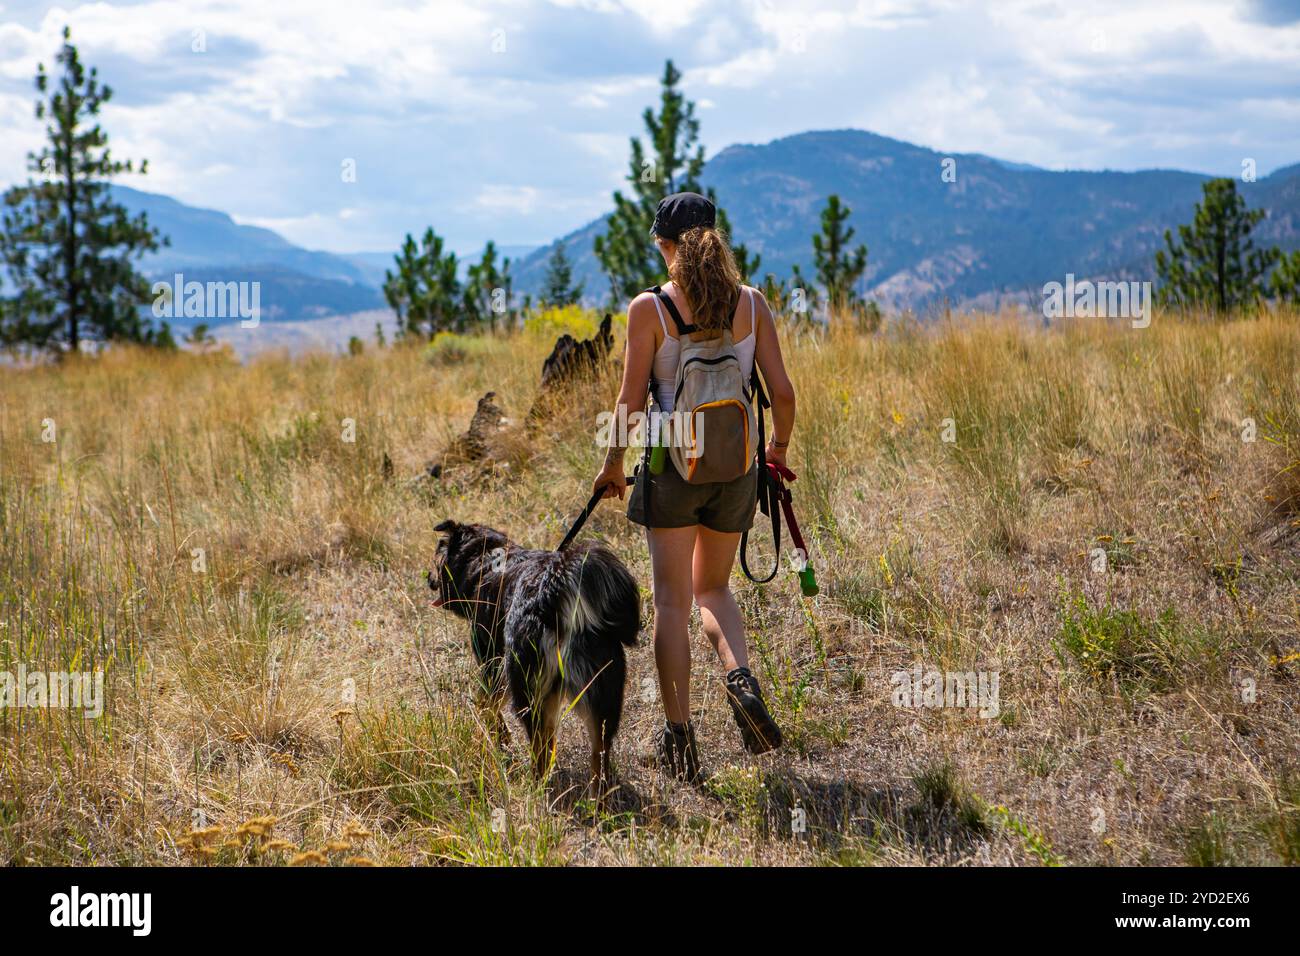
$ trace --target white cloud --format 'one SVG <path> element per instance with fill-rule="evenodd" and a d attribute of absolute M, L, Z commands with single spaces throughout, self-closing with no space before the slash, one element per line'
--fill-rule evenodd
<path fill-rule="evenodd" d="M 38 7 L 0 14 L 0 180 L 21 179 L 25 151 L 39 146 L 42 131 L 30 113 L 36 62 L 51 64 L 67 21 L 87 63 L 97 64 L 118 95 L 102 117 L 120 157 L 149 157 L 151 176 L 130 183 L 200 205 L 236 211 L 317 248 L 385 248 L 430 224 L 460 246 L 558 235 L 604 209 L 627 168 L 627 137 L 640 132 L 640 112 L 655 101 L 663 59 L 671 55 L 684 72 L 686 93 L 699 104 L 703 138 L 713 152 L 733 142 L 760 142 L 810 129 L 854 126 L 954 152 L 976 151 L 1052 167 L 1127 168 L 1156 165 L 1229 172 L 1248 154 L 1265 170 L 1300 160 L 1300 24 L 1275 0 L 1227 4 L 1213 0 L 1092 0 L 1088 5 L 1015 0 L 976 5 L 938 0 L 472 0 L 337 2 L 320 0 L 159 0 Z M 339 162 L 356 158 L 358 182 L 340 183 Z M 196 30 L 202 30 L 207 52 L 191 52 Z"/>

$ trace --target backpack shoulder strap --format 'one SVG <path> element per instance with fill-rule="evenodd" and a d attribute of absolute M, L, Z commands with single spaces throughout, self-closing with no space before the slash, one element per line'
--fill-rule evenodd
<path fill-rule="evenodd" d="M 663 303 L 673 321 L 679 336 L 689 335 L 699 331 L 697 325 L 685 323 L 671 297 L 657 285 L 645 291 L 653 293 L 659 301 Z"/>

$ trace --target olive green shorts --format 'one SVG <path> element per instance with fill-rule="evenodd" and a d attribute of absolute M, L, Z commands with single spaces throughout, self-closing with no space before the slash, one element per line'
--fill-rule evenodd
<path fill-rule="evenodd" d="M 738 533 L 748 530 L 752 525 L 757 504 L 756 465 L 745 475 L 730 482 L 692 484 L 685 481 L 669 460 L 660 474 L 652 475 L 644 465 L 640 468 L 629 497 L 627 515 L 630 521 L 650 528 L 674 528 L 701 525 L 714 531 L 725 533 Z M 646 514 L 646 478 L 649 480 L 650 515 Z"/>

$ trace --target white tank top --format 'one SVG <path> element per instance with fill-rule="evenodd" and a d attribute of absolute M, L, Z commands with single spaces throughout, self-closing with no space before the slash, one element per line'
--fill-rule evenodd
<path fill-rule="evenodd" d="M 667 414 L 673 410 L 675 380 L 679 361 L 680 345 L 677 338 L 670 331 L 658 295 L 653 298 L 664 335 L 664 341 L 655 354 L 652 370 L 652 387 L 659 410 Z M 748 383 L 753 369 L 756 335 L 755 292 L 753 288 L 745 286 L 750 308 L 751 330 L 743 339 L 733 344 L 744 380 Z"/>

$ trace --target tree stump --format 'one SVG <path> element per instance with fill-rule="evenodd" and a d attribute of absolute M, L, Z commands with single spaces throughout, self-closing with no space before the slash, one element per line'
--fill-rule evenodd
<path fill-rule="evenodd" d="M 498 433 L 508 425 L 508 419 L 503 411 L 495 402 L 495 392 L 488 392 L 479 400 L 468 430 L 448 447 L 441 461 L 431 462 L 426 468 L 426 474 L 432 478 L 440 478 L 445 466 L 473 464 L 487 459 L 489 453 L 488 440 L 491 435 Z"/>
<path fill-rule="evenodd" d="M 591 339 L 579 340 L 566 333 L 558 338 L 548 358 L 544 361 L 538 395 L 527 416 L 527 423 L 530 430 L 548 416 L 558 397 L 568 390 L 573 383 L 591 375 L 608 359 L 613 347 L 612 316 L 606 313 L 595 335 Z"/>

